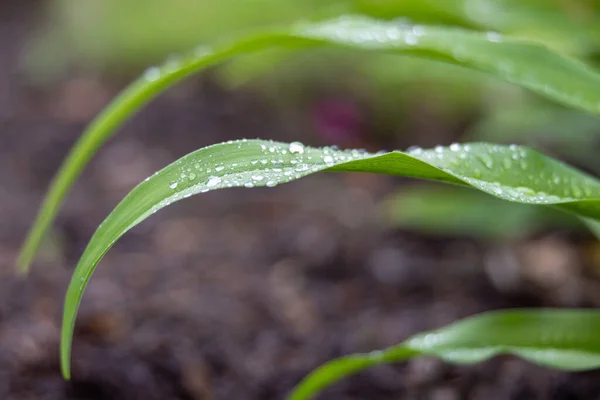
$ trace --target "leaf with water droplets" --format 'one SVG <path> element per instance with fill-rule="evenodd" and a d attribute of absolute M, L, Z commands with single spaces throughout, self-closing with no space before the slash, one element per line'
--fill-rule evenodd
<path fill-rule="evenodd" d="M 234 187 L 276 186 L 321 171 L 367 172 L 412 177 L 469 186 L 502 199 L 521 203 L 547 205 L 600 221 L 600 182 L 594 178 L 530 149 L 517 146 L 502 146 L 479 143 L 443 147 L 439 146 L 432 150 L 413 148 L 408 153 L 396 152 L 371 154 L 360 150 L 341 150 L 329 148 L 314 148 L 295 143 L 291 144 L 257 140 L 241 140 L 210 146 L 191 153 L 166 167 L 141 183 L 129 193 L 98 228 L 80 259 L 67 292 L 63 322 L 61 359 L 64 376 L 69 376 L 70 345 L 77 310 L 84 290 L 91 275 L 101 258 L 122 235 L 152 214 L 178 200 L 211 190 Z M 504 168 L 503 163 L 507 159 L 527 163 L 525 170 L 520 163 L 512 163 L 510 168 Z M 542 179 L 543 176 L 558 176 L 562 185 L 555 185 L 551 179 Z M 199 165 L 194 179 L 190 179 L 187 171 Z M 218 172 L 214 165 L 225 167 Z M 273 160 L 278 166 L 273 168 Z"/>
<path fill-rule="evenodd" d="M 18 262 L 21 270 L 27 271 L 45 233 L 51 224 L 66 194 L 92 156 L 120 125 L 154 97 L 174 84 L 205 68 L 237 55 L 273 47 L 292 49 L 329 45 L 394 54 L 407 54 L 417 57 L 439 60 L 488 73 L 500 79 L 523 87 L 561 103 L 595 114 L 600 114 L 600 75 L 582 63 L 555 53 L 542 46 L 511 38 L 454 28 L 413 25 L 396 21 L 380 21 L 364 17 L 345 17 L 319 23 L 295 25 L 286 30 L 264 33 L 212 49 L 206 48 L 169 61 L 160 67 L 153 67 L 115 99 L 89 126 L 72 150 L 59 171 L 47 195 L 22 249 Z M 483 163 L 482 167 L 489 169 L 489 163 Z M 527 168 L 526 162 L 521 162 L 523 169 Z"/>
<path fill-rule="evenodd" d="M 539 365 L 567 371 L 578 371 L 600 368 L 600 341 L 597 336 L 600 329 L 600 312 L 592 310 L 556 310 L 544 309 L 528 310 L 513 310 L 489 312 L 468 318 L 435 331 L 419 334 L 394 347 L 366 354 L 356 354 L 331 361 L 311 372 L 291 393 L 287 400 L 304 400 L 310 398 L 326 387 L 349 375 L 376 365 L 404 361 L 418 355 L 434 356 L 451 363 L 468 364 L 480 362 L 500 354 L 516 355 Z"/>

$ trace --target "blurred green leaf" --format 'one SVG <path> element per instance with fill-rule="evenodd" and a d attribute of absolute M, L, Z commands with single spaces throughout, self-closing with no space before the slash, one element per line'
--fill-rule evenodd
<path fill-rule="evenodd" d="M 600 329 L 600 312 L 591 310 L 554 310 L 546 309 L 526 310 L 513 310 L 489 312 L 471 317 L 434 331 L 416 335 L 399 345 L 380 351 L 343 357 L 329 362 L 311 372 L 291 393 L 287 400 L 302 400 L 310 398 L 326 387 L 349 375 L 376 365 L 403 361 L 418 355 L 434 356 L 451 363 L 462 364 L 473 364 L 501 354 L 516 355 L 536 364 L 566 371 L 578 371 L 600 368 L 600 341 L 597 336 Z"/>
<path fill-rule="evenodd" d="M 531 205 L 505 202 L 472 190 L 450 187 L 417 186 L 406 188 L 389 197 L 384 204 L 384 214 L 386 223 L 396 227 L 414 229 L 425 233 L 455 235 L 465 235 L 479 238 L 502 239 L 526 236 L 551 226 L 576 226 L 576 220 L 548 208 L 536 207 Z"/>
<path fill-rule="evenodd" d="M 44 52 L 47 46 L 58 49 L 68 48 L 72 57 L 96 65 L 131 65 L 142 66 L 162 60 L 170 54 L 189 51 L 201 43 L 211 43 L 224 37 L 239 36 L 260 29 L 286 26 L 299 20 L 331 17 L 344 13 L 351 0 L 329 0 L 325 2 L 318 0 L 287 1 L 267 0 L 174 0 L 167 2 L 160 0 L 105 0 L 93 2 L 74 0 L 53 0 L 49 8 L 48 27 L 40 38 L 44 44 L 36 48 Z"/>
<path fill-rule="evenodd" d="M 358 12 L 380 18 L 394 18 L 405 16 L 419 22 L 453 24 L 480 30 L 492 30 L 543 43 L 554 49 L 570 54 L 582 55 L 591 53 L 598 47 L 600 36 L 600 21 L 593 8 L 583 2 L 575 0 L 564 1 L 554 0 L 420 0 L 416 1 L 398 0 L 358 0 Z"/>
<path fill-rule="evenodd" d="M 291 0 L 283 2 L 275 0 L 201 0 L 189 1 L 177 0 L 167 4 L 159 0 L 105 0 L 101 2 L 84 2 L 76 0 L 53 0 L 49 6 L 48 27 L 40 37 L 37 50 L 45 53 L 47 57 L 54 53 L 86 60 L 96 65 L 101 64 L 123 65 L 128 64 L 144 65 L 163 58 L 172 53 L 190 50 L 201 42 L 211 42 L 224 35 L 239 34 L 258 28 L 284 26 L 301 19 L 316 20 L 350 13 L 390 19 L 404 17 L 418 23 L 456 25 L 479 30 L 493 30 L 544 43 L 557 50 L 576 55 L 586 54 L 597 48 L 600 23 L 594 10 L 584 2 L 576 0 L 563 1 L 553 0 L 330 0 L 325 2 L 318 0 Z M 57 51 L 46 52 L 47 47 Z"/>
<path fill-rule="evenodd" d="M 600 119 L 595 116 L 537 101 L 529 101 L 494 108 L 468 131 L 464 140 L 485 141 L 491 141 L 501 143 L 518 143 L 547 149 L 567 160 L 571 160 L 595 172 L 600 172 L 600 167 L 597 155 L 600 143 Z"/>
<path fill-rule="evenodd" d="M 507 107 L 494 110 L 471 129 L 467 136 L 471 140 L 480 140 L 506 142 L 519 142 L 529 144 L 535 144 L 541 140 L 563 146 L 569 146 L 576 150 L 594 145 L 598 140 L 600 129 L 600 118 L 595 116 L 564 108 L 560 108 L 552 105 L 530 102 L 525 104 L 518 104 L 513 108 Z"/>
<path fill-rule="evenodd" d="M 483 144 L 454 145 L 430 150 L 415 149 L 409 153 L 395 152 L 380 154 L 371 154 L 357 150 L 340 151 L 328 148 L 321 149 L 307 147 L 297 142 L 289 144 L 257 140 L 241 140 L 206 147 L 189 154 L 161 170 L 133 189 L 102 223 L 90 241 L 75 270 L 66 295 L 61 341 L 61 363 L 64 376 L 70 377 L 70 349 L 77 310 L 87 283 L 101 258 L 123 234 L 160 209 L 195 194 L 223 188 L 238 187 L 272 186 L 292 181 L 319 171 L 366 172 L 412 177 L 469 186 L 502 199 L 522 203 L 546 205 L 600 221 L 600 181 L 532 150 L 516 146 L 502 146 Z"/>
<path fill-rule="evenodd" d="M 106 141 L 121 124 L 158 94 L 174 84 L 209 66 L 238 55 L 278 46 L 287 49 L 317 47 L 330 45 L 395 54 L 405 54 L 438 60 L 488 73 L 502 80 L 521 86 L 559 102 L 595 114 L 600 114 L 600 75 L 578 61 L 558 55 L 539 45 L 503 38 L 495 34 L 491 35 L 450 28 L 419 26 L 394 22 L 383 22 L 361 17 L 346 17 L 318 24 L 301 24 L 284 31 L 261 34 L 241 41 L 212 49 L 202 48 L 182 58 L 169 60 L 164 66 L 149 68 L 144 75 L 122 93 L 94 120 L 78 141 L 63 164 L 50 189 L 22 250 L 18 262 L 21 270 L 27 271 L 41 240 L 52 222 L 68 190 L 97 149 Z"/>

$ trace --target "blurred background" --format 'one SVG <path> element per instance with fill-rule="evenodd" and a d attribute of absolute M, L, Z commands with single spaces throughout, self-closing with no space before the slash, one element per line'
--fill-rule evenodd
<path fill-rule="evenodd" d="M 65 383 L 60 376 L 57 355 L 63 296 L 77 259 L 99 223 L 133 186 L 170 162 L 200 147 L 230 139 L 259 138 L 374 150 L 441 145 L 468 140 L 526 144 L 599 176 L 600 126 L 598 118 L 570 110 L 485 75 L 434 61 L 325 48 L 296 53 L 274 50 L 235 59 L 172 88 L 136 116 L 98 154 L 70 194 L 28 278 L 13 276 L 16 255 L 51 179 L 73 142 L 104 105 L 146 68 L 188 50 L 254 30 L 351 13 L 496 32 L 537 42 L 598 67 L 600 59 L 600 0 L 178 0 L 24 0 L 0 4 L 0 368 L 0 399 L 280 399 L 310 370 L 333 357 L 392 345 L 419 331 L 436 328 L 477 312 L 510 307 L 596 307 L 600 305 L 600 245 L 586 230 L 570 217 L 542 208 L 507 203 L 468 190 L 391 177 L 360 174 L 322 174 L 274 188 L 232 189 L 199 195 L 165 209 L 126 235 L 102 260 L 81 305 L 73 349 L 73 380 Z M 324 393 L 321 399 L 600 399 L 600 375 L 594 372 L 571 374 L 550 371 L 507 356 L 471 367 L 453 367 L 428 358 L 373 369 L 346 380 Z"/>

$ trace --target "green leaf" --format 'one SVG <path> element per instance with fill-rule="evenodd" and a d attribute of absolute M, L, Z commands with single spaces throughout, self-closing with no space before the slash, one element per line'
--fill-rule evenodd
<path fill-rule="evenodd" d="M 533 150 L 517 146 L 501 146 L 479 143 L 441 147 L 430 150 L 416 148 L 407 153 L 399 152 L 372 154 L 363 151 L 310 148 L 296 142 L 290 144 L 257 140 L 240 140 L 206 147 L 184 156 L 147 179 L 131 191 L 98 228 L 84 252 L 74 272 L 66 297 L 61 339 L 61 364 L 65 377 L 69 377 L 70 348 L 77 310 L 84 290 L 97 264 L 114 243 L 126 232 L 160 209 L 176 201 L 195 194 L 223 188 L 236 187 L 273 186 L 294 180 L 319 171 L 366 172 L 426 179 L 471 187 L 505 200 L 523 203 L 546 205 L 600 221 L 600 181 Z"/>
<path fill-rule="evenodd" d="M 578 61 L 560 56 L 541 46 L 508 38 L 503 38 L 496 34 L 485 34 L 450 28 L 417 26 L 398 22 L 385 22 L 359 17 L 346 17 L 322 23 L 297 25 L 286 31 L 261 34 L 238 42 L 211 49 L 203 48 L 180 59 L 172 59 L 163 66 L 151 68 L 111 103 L 91 124 L 76 144 L 63 164 L 51 186 L 22 250 L 18 261 L 21 271 L 27 271 L 40 243 L 53 220 L 67 192 L 95 152 L 112 134 L 119 126 L 149 101 L 167 88 L 202 69 L 234 56 L 276 46 L 288 48 L 303 48 L 329 45 L 391 53 L 406 54 L 440 60 L 489 73 L 505 81 L 516 84 L 567 105 L 596 114 L 600 114 L 600 76 Z"/>
<path fill-rule="evenodd" d="M 491 112 L 471 129 L 466 136 L 473 140 L 492 141 L 506 141 L 510 143 L 519 141 L 529 145 L 542 141 L 546 141 L 563 147 L 570 146 L 573 150 L 593 146 L 600 126 L 600 118 L 568 109 L 530 102 L 496 109 Z"/>
<path fill-rule="evenodd" d="M 590 53 L 595 51 L 598 43 L 599 33 L 596 13 L 590 6 L 576 1 L 563 2 L 542 0 L 425 0 L 414 1 L 394 0 L 358 0 L 357 11 L 379 18 L 395 18 L 403 16 L 420 21 L 458 25 L 483 30 L 492 30 L 519 36 L 519 37 L 545 43 L 551 47 L 570 53 Z"/>
<path fill-rule="evenodd" d="M 486 115 L 466 133 L 462 140 L 471 141 L 489 141 L 499 143 L 518 143 L 536 147 L 541 146 L 552 151 L 563 159 L 577 161 L 578 165 L 583 166 L 595 172 L 600 172 L 597 156 L 596 145 L 600 123 L 600 119 L 595 116 L 556 106 L 545 103 L 529 102 L 515 103 L 501 107 L 497 107 Z"/>
<path fill-rule="evenodd" d="M 600 221 L 587 218 L 580 218 L 581 220 L 596 237 L 600 240 Z"/>
<path fill-rule="evenodd" d="M 70 60 L 83 61 L 95 66 L 102 64 L 122 69 L 136 65 L 144 66 L 153 60 L 159 60 L 172 53 L 192 48 L 196 43 L 211 41 L 226 34 L 246 32 L 257 27 L 276 26 L 288 26 L 292 21 L 331 17 L 348 13 L 365 14 L 379 18 L 394 18 L 403 17 L 419 23 L 436 24 L 452 24 L 480 30 L 491 30 L 514 34 L 544 43 L 572 54 L 584 54 L 596 50 L 598 36 L 595 22 L 597 13 L 579 0 L 565 2 L 542 0 L 332 0 L 325 1 L 315 0 L 254 0 L 241 3 L 235 0 L 199 0 L 181 3 L 174 7 L 167 5 L 161 0 L 144 0 L 142 13 L 139 0 L 105 0 L 100 4 L 70 0 L 52 0 L 46 29 L 34 41 L 29 57 L 38 59 L 39 65 L 32 64 L 35 72 L 44 72 L 49 63 L 60 63 L 64 69 Z M 94 18 L 85 18 L 93 13 Z"/>
<path fill-rule="evenodd" d="M 413 229 L 423 232 L 435 234 L 464 235 L 480 238 L 497 239 L 507 239 L 529 235 L 547 227 L 564 226 L 570 227 L 577 226 L 574 218 L 546 207 L 537 207 L 532 205 L 506 202 L 479 192 L 455 187 L 420 187 L 406 188 L 390 196 L 384 204 L 384 221 L 392 226 Z"/>
<path fill-rule="evenodd" d="M 287 400 L 302 400 L 310 398 L 321 390 L 348 375 L 378 364 L 403 361 L 416 355 L 436 356 L 450 363 L 469 364 L 480 362 L 500 354 L 509 354 L 518 356 L 540 365 L 562 370 L 575 371 L 594 369 L 600 367 L 600 341 L 597 336 L 600 329 L 600 312 L 591 310 L 554 310 L 546 309 L 526 310 L 515 310 L 489 312 L 465 319 L 435 331 L 419 334 L 398 345 L 381 351 L 344 357 L 331 361 L 316 369 L 297 386 Z"/>

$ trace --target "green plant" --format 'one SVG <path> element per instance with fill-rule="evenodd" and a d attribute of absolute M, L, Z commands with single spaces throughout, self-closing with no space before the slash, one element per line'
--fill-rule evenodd
<path fill-rule="evenodd" d="M 577 221 L 567 214 L 561 213 L 548 207 L 537 207 L 532 205 L 503 201 L 476 191 L 448 186 L 443 187 L 424 185 L 415 185 L 396 192 L 383 203 L 382 220 L 394 227 L 406 228 L 429 234 L 463 235 L 481 239 L 494 240 L 507 240 L 526 237 L 549 227 L 563 227 L 574 228 L 578 227 Z M 497 215 L 503 215 L 500 220 Z"/>
<path fill-rule="evenodd" d="M 275 186 L 321 171 L 356 171 L 397 175 L 438 181 L 472 188 L 504 200 L 551 207 L 580 217 L 596 231 L 600 220 L 600 180 L 525 147 L 476 143 L 458 144 L 426 150 L 418 148 L 409 151 L 372 154 L 365 151 L 310 148 L 298 142 L 284 143 L 256 140 L 243 140 L 214 145 L 193 152 L 166 167 L 134 188 L 99 227 L 79 261 L 67 293 L 61 342 L 61 361 L 64 377 L 69 377 L 70 344 L 77 311 L 85 287 L 100 259 L 124 233 L 163 207 L 194 194 L 229 187 Z M 495 32 L 483 33 L 448 27 L 425 26 L 375 20 L 364 17 L 345 17 L 323 23 L 295 25 L 289 29 L 260 34 L 211 49 L 203 48 L 187 56 L 150 69 L 115 100 L 89 127 L 70 154 L 52 186 L 19 259 L 21 270 L 26 270 L 69 188 L 91 156 L 123 121 L 166 88 L 203 68 L 233 56 L 274 46 L 295 49 L 332 45 L 433 59 L 485 72 L 566 105 L 594 114 L 600 114 L 600 75 L 581 62 L 554 52 L 541 45 L 514 37 L 504 37 Z M 435 355 L 451 362 L 476 362 L 499 353 L 512 353 L 544 365 L 570 370 L 600 367 L 600 343 L 595 339 L 600 313 L 593 311 L 534 310 L 481 315 L 436 332 L 417 336 L 397 347 L 363 356 L 352 356 L 329 363 L 309 376 L 289 398 L 296 399 L 307 398 L 323 387 L 348 374 L 378 363 L 399 361 L 418 354 Z"/>

